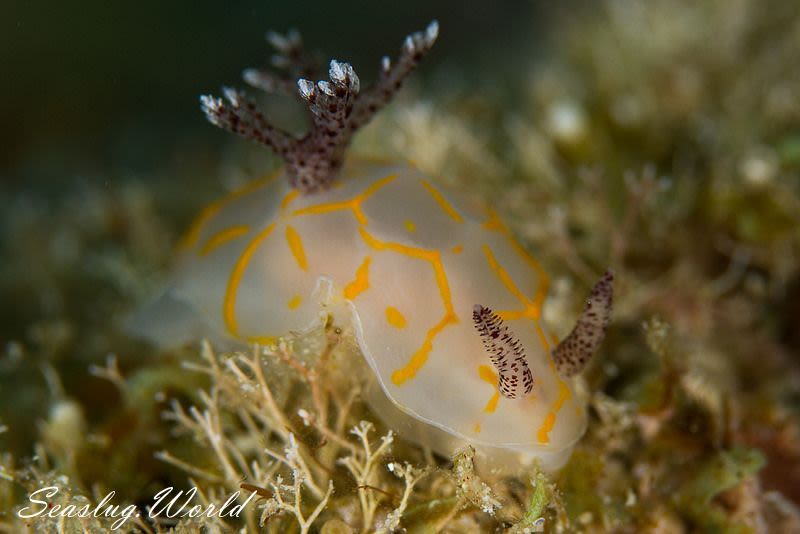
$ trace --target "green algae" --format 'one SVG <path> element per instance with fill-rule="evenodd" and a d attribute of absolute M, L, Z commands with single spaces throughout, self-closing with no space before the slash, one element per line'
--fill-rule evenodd
<path fill-rule="evenodd" d="M 764 455 L 758 450 L 739 448 L 719 452 L 712 456 L 696 468 L 694 473 L 677 492 L 673 499 L 677 508 L 691 518 L 697 526 L 707 532 L 753 532 L 754 528 L 743 525 L 730 518 L 722 507 L 714 504 L 713 499 L 721 493 L 736 486 L 755 474 L 762 468 L 765 462 Z"/>

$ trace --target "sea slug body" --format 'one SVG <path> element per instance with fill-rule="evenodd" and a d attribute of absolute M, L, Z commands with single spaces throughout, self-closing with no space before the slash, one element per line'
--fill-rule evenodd
<path fill-rule="evenodd" d="M 570 377 L 584 367 L 602 338 L 611 309 L 611 273 L 596 286 L 573 333 L 558 348 L 541 317 L 550 279 L 538 261 L 520 245 L 496 214 L 472 206 L 437 185 L 411 165 L 348 161 L 343 153 L 353 131 L 386 101 L 435 41 L 438 28 L 434 22 L 426 31 L 410 35 L 396 64 L 385 60 L 377 84 L 362 94 L 358 77 L 348 64 L 331 61 L 329 82 L 298 81 L 298 92 L 313 114 L 313 130 L 298 140 L 272 127 L 243 94 L 226 89 L 226 100 L 203 97 L 203 109 L 213 123 L 273 148 L 288 161 L 283 173 L 256 182 L 205 209 L 187 233 L 171 287 L 154 306 L 147 309 L 139 328 L 166 345 L 203 336 L 266 344 L 287 333 L 311 327 L 326 313 L 338 324 L 352 324 L 360 349 L 378 381 L 370 396 L 373 407 L 388 423 L 410 437 L 445 453 L 461 442 L 470 443 L 497 459 L 526 457 L 539 460 L 546 470 L 561 467 L 586 427 L 586 411 Z M 269 86 L 266 74 L 247 76 Z M 279 43 L 287 48 L 300 44 L 285 39 Z"/>

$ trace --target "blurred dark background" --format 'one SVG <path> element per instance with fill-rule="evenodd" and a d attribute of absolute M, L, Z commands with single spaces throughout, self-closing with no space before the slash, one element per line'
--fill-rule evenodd
<path fill-rule="evenodd" d="M 351 61 L 365 80 L 371 79 L 382 55 L 396 53 L 405 34 L 423 28 L 433 18 L 439 19 L 442 31 L 435 51 L 423 66 L 419 79 L 441 70 L 443 62 L 456 67 L 457 72 L 470 72 L 470 63 L 512 64 L 509 52 L 524 41 L 526 54 L 537 48 L 531 44 L 542 37 L 535 29 L 546 30 L 549 13 L 544 1 L 508 0 L 501 3 L 447 0 L 435 2 L 419 0 L 391 3 L 357 0 L 346 2 L 245 1 L 236 3 L 205 0 L 118 2 L 87 0 L 81 3 L 12 1 L 3 8 L 0 36 L 0 179 L 13 187 L 46 179 L 50 184 L 82 169 L 124 168 L 139 174 L 155 170 L 178 143 L 224 143 L 229 137 L 206 125 L 198 108 L 198 94 L 218 91 L 221 84 L 241 85 L 240 74 L 243 67 L 264 65 L 269 53 L 263 36 L 267 28 L 282 32 L 293 27 L 300 29 L 310 50 L 320 50 L 325 58 L 335 57 Z"/>

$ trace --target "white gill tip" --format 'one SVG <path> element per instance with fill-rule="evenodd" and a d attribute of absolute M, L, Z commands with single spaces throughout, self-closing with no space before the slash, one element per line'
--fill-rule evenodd
<path fill-rule="evenodd" d="M 331 59 L 329 67 L 329 76 L 332 80 L 337 81 L 344 80 L 345 74 L 344 63 L 334 59 Z"/>
<path fill-rule="evenodd" d="M 220 125 L 220 110 L 222 106 L 222 100 L 211 95 L 203 95 L 200 97 L 201 109 L 209 122 L 218 126 Z"/>
<path fill-rule="evenodd" d="M 329 82 L 321 80 L 317 82 L 317 88 L 324 93 L 329 96 L 335 96 L 335 92 L 332 86 Z"/>
<path fill-rule="evenodd" d="M 290 44 L 290 38 L 288 38 L 275 31 L 268 31 L 265 37 L 269 44 L 278 50 L 284 51 L 288 49 Z"/>
<path fill-rule="evenodd" d="M 223 94 L 228 101 L 235 107 L 239 107 L 239 93 L 235 89 L 226 86 L 222 88 Z"/>
<path fill-rule="evenodd" d="M 216 98 L 209 94 L 205 95 L 201 95 L 200 98 L 201 106 L 204 110 L 211 109 L 218 107 L 217 100 Z"/>
<path fill-rule="evenodd" d="M 315 89 L 315 84 L 311 81 L 306 79 L 300 78 L 297 82 L 299 92 L 302 98 L 308 100 L 313 96 Z"/>
<path fill-rule="evenodd" d="M 286 38 L 293 46 L 298 47 L 302 42 L 302 38 L 301 34 L 297 28 L 291 28 L 287 31 Z"/>
<path fill-rule="evenodd" d="M 433 20 L 428 26 L 425 31 L 425 37 L 426 41 L 429 46 L 433 44 L 436 39 L 437 39 L 439 31 L 439 24 L 437 20 Z"/>
<path fill-rule="evenodd" d="M 404 41 L 403 46 L 404 51 L 408 53 L 412 53 L 415 47 L 413 38 L 411 36 L 407 36 Z"/>
<path fill-rule="evenodd" d="M 347 75 L 350 81 L 350 88 L 353 93 L 358 93 L 360 90 L 360 80 L 358 76 L 353 68 L 350 64 L 347 64 Z"/>
<path fill-rule="evenodd" d="M 248 84 L 255 85 L 259 81 L 260 75 L 259 70 L 252 68 L 248 68 L 242 71 L 242 77 Z"/>

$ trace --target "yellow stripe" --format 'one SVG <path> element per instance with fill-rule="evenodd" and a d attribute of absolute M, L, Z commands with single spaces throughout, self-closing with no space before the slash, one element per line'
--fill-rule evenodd
<path fill-rule="evenodd" d="M 538 430 L 537 434 L 537 438 L 540 443 L 549 443 L 549 433 L 556 423 L 558 414 L 564 403 L 571 397 L 571 393 L 566 383 L 558 374 L 552 356 L 549 342 L 539 319 L 534 319 L 537 335 L 542 346 L 548 358 L 550 370 L 554 379 L 558 383 L 559 393 L 557 398 L 554 402 L 544 421 Z"/>
<path fill-rule="evenodd" d="M 522 293 L 518 288 L 505 269 L 499 264 L 490 248 L 485 244 L 481 246 L 490 267 L 508 290 L 522 303 L 525 308 L 523 314 L 538 318 L 540 312 L 539 308 L 531 303 Z M 507 319 L 509 312 L 504 312 L 505 316 L 500 316 Z"/>
<path fill-rule="evenodd" d="M 545 353 L 550 354 L 550 346 L 544 331 L 539 320 L 535 320 L 536 331 L 539 338 L 541 344 L 545 351 Z"/>
<path fill-rule="evenodd" d="M 199 253 L 201 256 L 205 256 L 220 246 L 228 242 L 249 233 L 249 227 L 245 225 L 236 225 L 231 227 L 224 229 L 210 237 L 205 243 Z"/>
<path fill-rule="evenodd" d="M 292 212 L 292 216 L 296 216 L 317 214 L 321 214 L 347 209 L 353 210 L 355 215 L 357 207 L 353 199 L 343 201 L 319 204 L 305 207 L 305 208 L 298 209 Z"/>
<path fill-rule="evenodd" d="M 504 226 L 497 215 L 493 210 L 489 210 L 489 218 L 481 225 L 487 230 L 500 232 L 502 233 Z"/>
<path fill-rule="evenodd" d="M 453 309 L 451 293 L 445 271 L 438 251 L 418 248 L 391 242 L 385 242 L 378 240 L 361 227 L 359 231 L 367 245 L 379 251 L 389 250 L 410 257 L 427 261 L 432 264 L 436 281 L 445 309 L 445 313 L 441 320 L 427 332 L 426 337 L 421 346 L 410 358 L 406 365 L 392 373 L 392 380 L 394 384 L 399 385 L 414 377 L 426 362 L 432 347 L 432 343 L 436 336 L 447 326 L 459 322 Z"/>
<path fill-rule="evenodd" d="M 563 405 L 571 396 L 570 390 L 562 380 L 559 380 L 559 395 L 552 408 L 539 428 L 537 432 L 537 440 L 541 443 L 549 443 L 549 433 L 555 425 L 557 418 L 557 413 L 559 412 Z"/>
<path fill-rule="evenodd" d="M 539 262 L 532 257 L 518 242 L 513 236 L 509 229 L 505 226 L 494 211 L 490 211 L 490 216 L 488 220 L 483 223 L 483 227 L 491 231 L 494 231 L 503 234 L 509 242 L 516 253 L 536 272 L 539 277 L 539 284 L 537 291 L 532 300 L 533 305 L 540 309 L 549 289 L 550 279 L 546 272 Z"/>
<path fill-rule="evenodd" d="M 287 243 L 300 269 L 304 271 L 308 271 L 308 265 L 301 238 L 295 229 L 291 226 L 286 226 L 286 237 Z"/>
<path fill-rule="evenodd" d="M 541 325 L 540 318 L 541 304 L 547 291 L 547 278 L 541 278 L 540 286 L 533 301 L 528 300 L 519 290 L 504 268 L 499 264 L 491 250 L 486 244 L 482 248 L 486 256 L 488 264 L 507 289 L 511 293 L 518 299 L 523 306 L 523 310 L 504 310 L 496 313 L 505 320 L 528 318 L 534 321 L 536 331 L 540 344 L 548 357 L 551 370 L 559 388 L 559 396 L 554 403 L 537 432 L 537 438 L 540 443 L 549 443 L 549 434 L 557 420 L 557 415 L 563 404 L 571 395 L 569 388 L 556 372 L 550 349 L 550 343 Z M 493 217 L 483 225 L 488 228 L 507 232 L 497 218 Z M 525 254 L 520 246 L 520 253 Z M 542 271 L 540 276 L 546 276 Z"/>
<path fill-rule="evenodd" d="M 505 269 L 499 264 L 490 248 L 485 243 L 482 247 L 487 259 L 487 263 L 508 290 L 511 293 L 518 299 L 523 306 L 523 310 L 500 310 L 496 312 L 498 316 L 505 320 L 511 320 L 525 318 L 533 319 L 534 321 L 538 321 L 541 315 L 541 307 L 542 301 L 538 298 L 539 292 L 537 292 L 536 300 L 531 301 L 521 292 Z M 545 292 L 540 294 L 543 300 L 546 291 L 546 287 Z"/>
<path fill-rule="evenodd" d="M 488 413 L 492 413 L 496 410 L 500 395 L 499 391 L 495 391 L 492 396 L 487 403 L 484 408 L 484 412 Z"/>
<path fill-rule="evenodd" d="M 531 318 L 530 313 L 527 308 L 522 310 L 499 310 L 495 312 L 499 317 L 505 321 L 507 321 L 525 318 Z"/>
<path fill-rule="evenodd" d="M 282 210 L 286 209 L 288 205 L 296 199 L 299 194 L 298 190 L 293 189 L 288 193 L 284 197 L 280 205 L 280 209 Z"/>
<path fill-rule="evenodd" d="M 227 196 L 210 204 L 204 208 L 191 224 L 189 229 L 186 233 L 180 240 L 178 246 L 178 251 L 184 251 L 189 249 L 195 245 L 199 239 L 201 231 L 210 220 L 225 207 L 242 197 L 255 191 L 269 184 L 281 171 L 277 171 L 267 176 L 249 183 L 239 189 L 234 191 Z"/>
<path fill-rule="evenodd" d="M 395 179 L 398 175 L 388 175 L 373 183 L 358 195 L 351 199 L 342 201 L 320 204 L 296 210 L 291 214 L 294 216 L 320 214 L 347 209 L 351 210 L 360 225 L 367 225 L 368 221 L 361 209 L 361 204 L 368 198 L 381 188 Z"/>
<path fill-rule="evenodd" d="M 406 327 L 407 323 L 406 319 L 403 315 L 396 307 L 388 306 L 385 311 L 386 315 L 386 319 L 389 324 L 394 327 L 398 329 L 402 329 Z"/>
<path fill-rule="evenodd" d="M 549 412 L 537 432 L 537 439 L 539 442 L 544 444 L 549 443 L 549 433 L 554 426 L 556 420 L 556 416 L 553 412 Z"/>
<path fill-rule="evenodd" d="M 348 284 L 344 289 L 343 294 L 346 299 L 353 300 L 361 293 L 369 288 L 369 279 L 368 270 L 371 259 L 368 255 L 356 271 L 355 279 Z"/>
<path fill-rule="evenodd" d="M 239 335 L 239 327 L 236 318 L 236 302 L 238 289 L 244 274 L 254 253 L 261 244 L 270 234 L 276 225 L 272 223 L 257 234 L 244 250 L 238 259 L 231 273 L 229 278 L 223 303 L 223 315 L 226 326 L 231 334 L 238 337 Z"/>
<path fill-rule="evenodd" d="M 499 399 L 499 391 L 497 390 L 498 378 L 497 374 L 488 366 L 484 365 L 479 365 L 478 369 L 478 373 L 481 379 L 490 384 L 495 390 L 492 396 L 486 404 L 483 411 L 487 413 L 493 413 L 496 409 Z"/>
<path fill-rule="evenodd" d="M 427 332 L 425 340 L 421 346 L 409 359 L 408 363 L 403 367 L 394 371 L 391 377 L 394 384 L 398 386 L 413 378 L 425 364 L 432 349 L 432 341 L 451 321 L 450 316 L 443 319 Z"/>
<path fill-rule="evenodd" d="M 287 307 L 291 310 L 293 310 L 297 308 L 301 305 L 302 301 L 302 297 L 298 295 L 294 295 L 287 303 Z"/>
<path fill-rule="evenodd" d="M 478 373 L 481 379 L 494 387 L 496 387 L 498 383 L 498 376 L 489 366 L 485 365 L 478 365 Z"/>
<path fill-rule="evenodd" d="M 420 183 L 422 184 L 445 213 L 456 222 L 463 223 L 463 218 L 458 212 L 444 197 L 436 188 L 424 179 L 420 179 Z"/>
<path fill-rule="evenodd" d="M 274 344 L 278 338 L 274 336 L 250 336 L 245 339 L 250 343 L 256 343 L 263 346 L 268 346 Z"/>
<path fill-rule="evenodd" d="M 391 182 L 397 178 L 397 174 L 390 174 L 373 183 L 369 186 L 357 197 L 359 203 L 364 201 L 375 193 L 380 189 Z"/>

